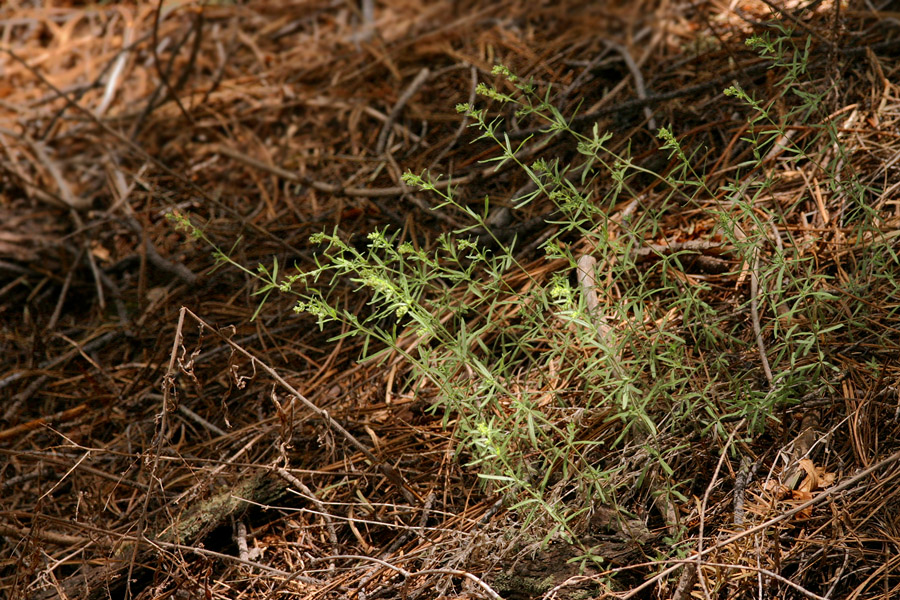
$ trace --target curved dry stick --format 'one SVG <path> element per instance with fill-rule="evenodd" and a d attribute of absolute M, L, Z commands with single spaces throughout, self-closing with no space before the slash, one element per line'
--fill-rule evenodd
<path fill-rule="evenodd" d="M 608 40 L 603 40 L 607 47 L 613 49 L 621 55 L 633 78 L 635 85 L 636 94 L 639 100 L 646 102 L 647 98 L 646 86 L 640 69 L 628 50 L 623 46 L 619 44 Z M 655 131 L 657 128 L 656 122 L 652 111 L 648 105 L 644 103 L 643 110 L 644 114 L 650 129 Z"/>
<path fill-rule="evenodd" d="M 283 468 L 279 468 L 275 470 L 281 477 L 299 489 L 316 507 L 322 515 L 325 521 L 326 527 L 329 536 L 329 540 L 336 548 L 339 544 L 335 527 L 330 514 L 322 502 L 303 482 Z"/>
<path fill-rule="evenodd" d="M 376 154 L 380 155 L 384 152 L 390 132 L 396 120 L 403 108 L 425 82 L 431 74 L 429 69 L 425 66 L 418 74 L 398 99 L 388 116 L 377 139 L 376 148 Z"/>

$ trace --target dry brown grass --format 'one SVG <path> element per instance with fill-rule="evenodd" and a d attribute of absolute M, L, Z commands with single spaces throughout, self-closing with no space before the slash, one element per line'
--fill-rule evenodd
<path fill-rule="evenodd" d="M 646 124 L 675 123 L 683 147 L 706 149 L 697 158 L 715 182 L 747 158 L 746 124 L 719 92 L 735 79 L 775 98 L 774 76 L 742 41 L 778 12 L 760 2 L 681 4 L 669 2 L 382 1 L 369 24 L 355 2 L 255 0 L 244 3 L 126 3 L 92 5 L 11 1 L 0 8 L 0 447 L 0 587 L 8 598 L 411 598 L 515 596 L 496 579 L 521 548 L 513 517 L 454 458 L 454 438 L 427 409 L 430 397 L 403 392 L 404 365 L 358 365 L 359 342 L 349 337 L 336 344 L 276 296 L 253 323 L 255 280 L 232 269 L 211 270 L 210 249 L 177 233 L 163 217 L 172 210 L 188 211 L 221 248 L 235 247 L 239 263 L 310 264 L 309 234 L 325 229 L 349 236 L 390 224 L 424 247 L 457 224 L 452 215 L 429 210 L 433 199 L 403 186 L 401 172 L 430 169 L 456 178 L 461 199 L 511 198 L 527 184 L 522 174 L 478 163 L 498 152 L 462 126 L 453 106 L 470 99 L 496 62 L 554 88 L 561 111 L 614 132 L 618 149 L 630 145 L 635 161 L 664 174 L 670 167 Z M 872 310 L 848 336 L 830 338 L 844 371 L 823 393 L 785 409 L 766 435 L 750 440 L 686 433 L 676 475 L 695 478 L 692 501 L 676 507 L 654 502 L 647 487 L 621 500 L 650 529 L 642 545 L 607 546 L 612 570 L 579 573 L 561 567 L 568 555 L 556 554 L 558 589 L 528 595 L 566 598 L 579 589 L 625 597 L 765 597 L 892 598 L 899 595 L 897 296 L 887 283 L 866 291 Z M 900 225 L 895 163 L 900 152 L 897 13 L 875 13 L 860 2 L 836 12 L 828 0 L 799 19 L 800 28 L 814 33 L 813 77 L 841 83 L 827 100 L 850 153 L 841 160 L 883 191 L 872 205 L 883 219 L 879 234 L 894 240 Z M 838 279 L 855 268 L 868 242 L 847 238 L 842 197 L 812 169 L 783 173 L 770 201 L 789 210 L 790 235 Z M 703 248 L 698 265 L 725 305 L 744 294 L 751 272 L 736 273 L 727 247 Z M 672 527 L 668 510 L 684 528 L 682 547 L 709 550 L 678 578 L 679 563 L 653 563 Z M 713 225 L 684 210 L 646 244 L 694 243 Z M 549 228 L 545 198 L 517 214 L 510 229 L 536 240 Z M 602 417 L 584 422 L 584 439 L 610 439 L 617 434 Z M 755 477 L 718 453 L 738 443 Z M 535 279 L 545 278 L 551 267 L 539 260 L 527 268 Z M 349 307 L 366 302 L 349 288 L 339 291 Z M 798 467 L 794 489 L 773 484 Z M 743 523 L 735 523 L 734 497 L 743 499 Z M 546 151 L 572 157 L 573 149 L 556 143 Z M 798 124 L 794 142 L 813 132 Z M 775 153 L 762 166 L 780 169 Z M 291 387 L 319 410 L 300 403 Z M 799 15 L 798 2 L 781 7 Z M 665 566 L 670 577 L 651 580 Z"/>

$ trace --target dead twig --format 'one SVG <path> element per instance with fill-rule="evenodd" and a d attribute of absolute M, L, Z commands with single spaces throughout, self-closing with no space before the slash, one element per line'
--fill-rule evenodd
<path fill-rule="evenodd" d="M 378 136 L 375 151 L 377 155 L 383 154 L 388 140 L 389 135 L 396 119 L 409 100 L 415 95 L 431 74 L 429 69 L 426 67 L 421 69 L 415 78 L 401 95 L 388 115 Z"/>
<path fill-rule="evenodd" d="M 276 471 L 280 476 L 303 492 L 306 496 L 318 509 L 324 518 L 331 543 L 336 547 L 339 545 L 336 531 L 331 516 L 324 505 L 308 487 L 296 477 L 283 468 L 278 468 Z"/>
<path fill-rule="evenodd" d="M 622 45 L 608 40 L 604 40 L 605 44 L 619 53 L 622 57 L 631 74 L 635 84 L 635 92 L 639 100 L 646 101 L 647 95 L 645 83 L 642 75 L 640 69 L 629 51 Z M 655 131 L 657 128 L 656 122 L 651 109 L 647 104 L 644 104 L 643 111 L 650 130 Z"/>

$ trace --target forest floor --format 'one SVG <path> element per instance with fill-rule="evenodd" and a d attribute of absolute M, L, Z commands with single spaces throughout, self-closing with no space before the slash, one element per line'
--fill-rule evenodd
<path fill-rule="evenodd" d="M 900 598 L 900 176 L 900 15 L 860 1 L 585 2 L 276 0 L 96 3 L 11 0 L 0 5 L 0 594 L 7 598 L 321 598 L 371 600 L 375 598 Z"/>

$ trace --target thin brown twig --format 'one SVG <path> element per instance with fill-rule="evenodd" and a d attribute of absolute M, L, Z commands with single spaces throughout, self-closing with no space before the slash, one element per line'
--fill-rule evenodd
<path fill-rule="evenodd" d="M 340 544 L 339 543 L 333 521 L 325 506 L 308 487 L 300 480 L 284 468 L 278 468 L 276 471 L 281 477 L 296 487 L 318 508 L 324 519 L 331 543 L 336 547 Z"/>
<path fill-rule="evenodd" d="M 646 86 L 640 69 L 628 49 L 620 44 L 604 39 L 604 43 L 609 47 L 613 49 L 621 55 L 633 78 L 635 86 L 635 93 L 640 101 L 645 101 L 647 98 Z M 645 104 L 643 110 L 649 128 L 654 131 L 658 128 L 652 111 L 649 105 Z"/>
<path fill-rule="evenodd" d="M 383 125 L 378 137 L 375 150 L 376 154 L 380 155 L 384 152 L 387 142 L 395 121 L 404 107 L 408 102 L 418 91 L 427 80 L 431 74 L 430 68 L 424 67 L 419 72 L 415 78 L 401 95 L 396 102 Z"/>

